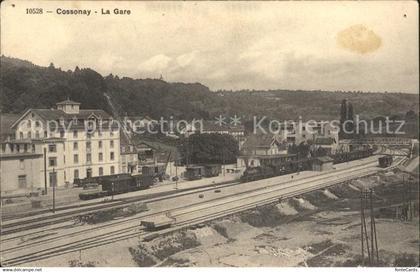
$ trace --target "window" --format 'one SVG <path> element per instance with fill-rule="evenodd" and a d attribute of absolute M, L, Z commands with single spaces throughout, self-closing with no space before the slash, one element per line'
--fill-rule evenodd
<path fill-rule="evenodd" d="M 63 138 L 64 138 L 65 134 L 66 133 L 62 130 L 61 132 L 60 130 L 60 137 Z"/>
<path fill-rule="evenodd" d="M 28 133 L 28 138 L 31 139 L 32 137 L 30 130 Z"/>
<path fill-rule="evenodd" d="M 49 157 L 49 166 L 52 167 L 57 166 L 57 158 L 55 157 Z"/>
<path fill-rule="evenodd" d="M 24 159 L 20 159 L 19 162 L 19 168 L 22 170 L 26 169 L 25 168 Z"/>
<path fill-rule="evenodd" d="M 35 127 L 40 127 L 40 122 L 39 121 L 35 121 Z"/>
<path fill-rule="evenodd" d="M 91 147 L 91 142 L 89 141 L 87 142 L 86 143 L 86 149 L 90 149 Z"/>
<path fill-rule="evenodd" d="M 87 163 L 91 163 L 91 154 L 89 153 L 87 154 L 86 155 L 86 159 Z"/>
<path fill-rule="evenodd" d="M 74 171 L 74 179 L 78 179 L 79 177 L 79 170 L 77 169 L 75 170 Z"/>
<path fill-rule="evenodd" d="M 31 128 L 31 120 L 27 120 L 27 127 L 30 128 Z"/>
<path fill-rule="evenodd" d="M 88 178 L 92 177 L 92 169 L 90 168 L 89 167 L 86 171 L 86 177 Z"/>
<path fill-rule="evenodd" d="M 35 153 L 36 149 L 35 148 L 35 144 L 32 144 L 32 153 Z"/>
<path fill-rule="evenodd" d="M 35 138 L 37 139 L 41 138 L 40 137 L 39 131 L 36 131 L 35 134 Z"/>
<path fill-rule="evenodd" d="M 49 152 L 57 152 L 57 149 L 55 144 L 50 144 L 48 147 Z"/>
<path fill-rule="evenodd" d="M 23 139 L 24 137 L 23 132 L 20 132 L 19 135 L 20 135 L 20 139 Z"/>
<path fill-rule="evenodd" d="M 110 160 L 114 160 L 114 152 L 111 152 L 110 155 Z"/>
<path fill-rule="evenodd" d="M 63 162 L 65 165 L 66 161 L 66 158 L 64 154 L 63 158 Z"/>
<path fill-rule="evenodd" d="M 103 160 L 103 153 L 99 153 L 99 161 L 102 162 Z"/>
<path fill-rule="evenodd" d="M 110 132 L 110 133 L 111 138 L 114 134 L 112 129 Z"/>
<path fill-rule="evenodd" d="M 73 144 L 73 150 L 78 150 L 78 144 L 79 143 L 75 142 Z"/>
<path fill-rule="evenodd" d="M 75 130 L 73 132 L 73 138 L 77 138 L 78 136 L 78 132 L 79 131 Z"/>
<path fill-rule="evenodd" d="M 114 174 L 115 172 L 115 168 L 116 167 L 112 166 L 110 168 L 110 174 Z"/>
<path fill-rule="evenodd" d="M 102 141 L 99 141 L 98 144 L 99 148 L 102 148 Z"/>
<path fill-rule="evenodd" d="M 26 176 L 27 175 L 19 175 L 18 178 L 18 187 L 21 189 L 23 189 L 27 187 Z"/>
<path fill-rule="evenodd" d="M 2 152 L 5 152 L 6 148 L 6 144 L 2 144 L 1 146 L 2 148 Z"/>
<path fill-rule="evenodd" d="M 44 131 L 44 138 L 47 138 L 48 136 L 47 131 Z"/>
<path fill-rule="evenodd" d="M 110 147 L 113 148 L 114 146 L 114 141 L 112 139 L 110 142 Z"/>
<path fill-rule="evenodd" d="M 99 176 L 102 176 L 103 174 L 103 167 L 99 167 Z"/>
<path fill-rule="evenodd" d="M 74 162 L 75 164 L 79 162 L 79 159 L 78 154 L 74 154 Z"/>

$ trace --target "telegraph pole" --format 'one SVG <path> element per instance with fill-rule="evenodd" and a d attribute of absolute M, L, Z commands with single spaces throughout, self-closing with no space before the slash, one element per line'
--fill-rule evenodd
<path fill-rule="evenodd" d="M 360 206 L 361 224 L 361 247 L 362 261 L 362 265 L 366 264 L 365 263 L 364 248 L 364 237 L 363 222 L 364 218 L 363 217 L 363 192 L 361 192 L 360 201 Z"/>
<path fill-rule="evenodd" d="M 52 176 L 53 190 L 53 213 L 55 213 L 55 199 L 56 183 L 57 180 L 56 175 L 55 168 L 53 168 Z"/>
<path fill-rule="evenodd" d="M 364 266 L 365 262 L 365 256 L 364 252 L 365 248 L 365 240 L 366 242 L 366 248 L 368 255 L 369 265 L 372 266 L 379 264 L 379 258 L 377 240 L 376 226 L 373 205 L 373 191 L 371 188 L 369 192 L 365 191 L 361 191 L 361 212 L 360 210 L 361 216 L 361 243 L 362 263 Z M 367 228 L 365 213 L 364 211 L 366 208 L 370 209 L 370 246 L 369 243 L 369 238 Z M 376 264 L 375 261 L 375 256 L 376 258 Z"/>
<path fill-rule="evenodd" d="M 44 176 L 44 190 L 46 195 L 48 194 L 47 179 L 47 163 L 46 152 L 46 148 L 44 148 Z"/>

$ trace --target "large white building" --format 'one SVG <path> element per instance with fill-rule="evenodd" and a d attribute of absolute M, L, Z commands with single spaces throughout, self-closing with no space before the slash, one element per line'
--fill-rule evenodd
<path fill-rule="evenodd" d="M 56 104 L 57 109 L 28 109 L 12 126 L 15 132 L 15 141 L 28 141 L 37 146 L 36 150 L 42 155 L 45 163 L 41 166 L 40 181 L 32 181 L 32 186 L 43 187 L 47 178 L 47 186 L 52 186 L 53 181 L 57 179 L 57 186 L 61 186 L 67 183 L 73 183 L 74 179 L 120 173 L 120 132 L 117 123 L 113 121 L 112 117 L 102 110 L 79 109 L 80 103 L 68 100 Z M 6 182 L 16 182 L 10 180 Z"/>

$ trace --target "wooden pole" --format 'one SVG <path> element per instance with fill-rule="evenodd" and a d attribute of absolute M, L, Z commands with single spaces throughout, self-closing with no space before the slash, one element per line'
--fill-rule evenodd
<path fill-rule="evenodd" d="M 362 261 L 362 265 L 366 264 L 365 263 L 364 248 L 364 240 L 363 223 L 363 192 L 361 192 L 360 200 L 360 207 L 361 225 L 361 247 Z"/>
<path fill-rule="evenodd" d="M 46 152 L 46 148 L 44 148 L 44 184 L 45 188 L 44 188 L 46 196 L 48 194 L 47 179 L 47 161 Z"/>
<path fill-rule="evenodd" d="M 56 183 L 57 180 L 56 175 L 55 168 L 53 168 L 52 176 L 53 188 L 53 213 L 55 213 L 55 199 Z"/>
<path fill-rule="evenodd" d="M 364 208 L 362 210 L 363 221 L 363 225 L 366 242 L 366 246 L 368 255 L 369 264 L 371 265 L 372 264 L 370 250 L 369 244 L 369 240 L 367 230 L 365 216 L 364 212 Z M 364 193 L 364 198 L 365 202 L 364 203 L 364 207 L 366 206 L 366 193 Z"/>
<path fill-rule="evenodd" d="M 374 258 L 374 251 L 375 253 L 374 244 L 374 227 L 373 222 L 374 218 L 373 211 L 373 192 L 371 188 L 369 193 L 370 203 L 370 214 L 371 220 L 370 224 L 371 228 L 371 246 L 372 264 L 374 264 L 375 263 Z"/>

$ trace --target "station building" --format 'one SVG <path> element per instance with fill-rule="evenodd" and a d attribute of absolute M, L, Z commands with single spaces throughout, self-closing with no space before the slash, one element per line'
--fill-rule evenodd
<path fill-rule="evenodd" d="M 62 186 L 73 183 L 74 179 L 120 173 L 120 132 L 118 126 L 109 114 L 102 110 L 80 109 L 80 103 L 69 100 L 65 100 L 56 104 L 56 109 L 28 109 L 10 126 L 14 133 L 14 138 L 2 142 L 1 155 L 1 178 L 2 190 L 25 189 L 42 188 L 46 185 L 51 188 L 56 180 L 56 186 Z M 7 165 L 16 164 L 20 168 L 17 177 Z M 26 183 L 22 178 L 26 174 Z"/>

